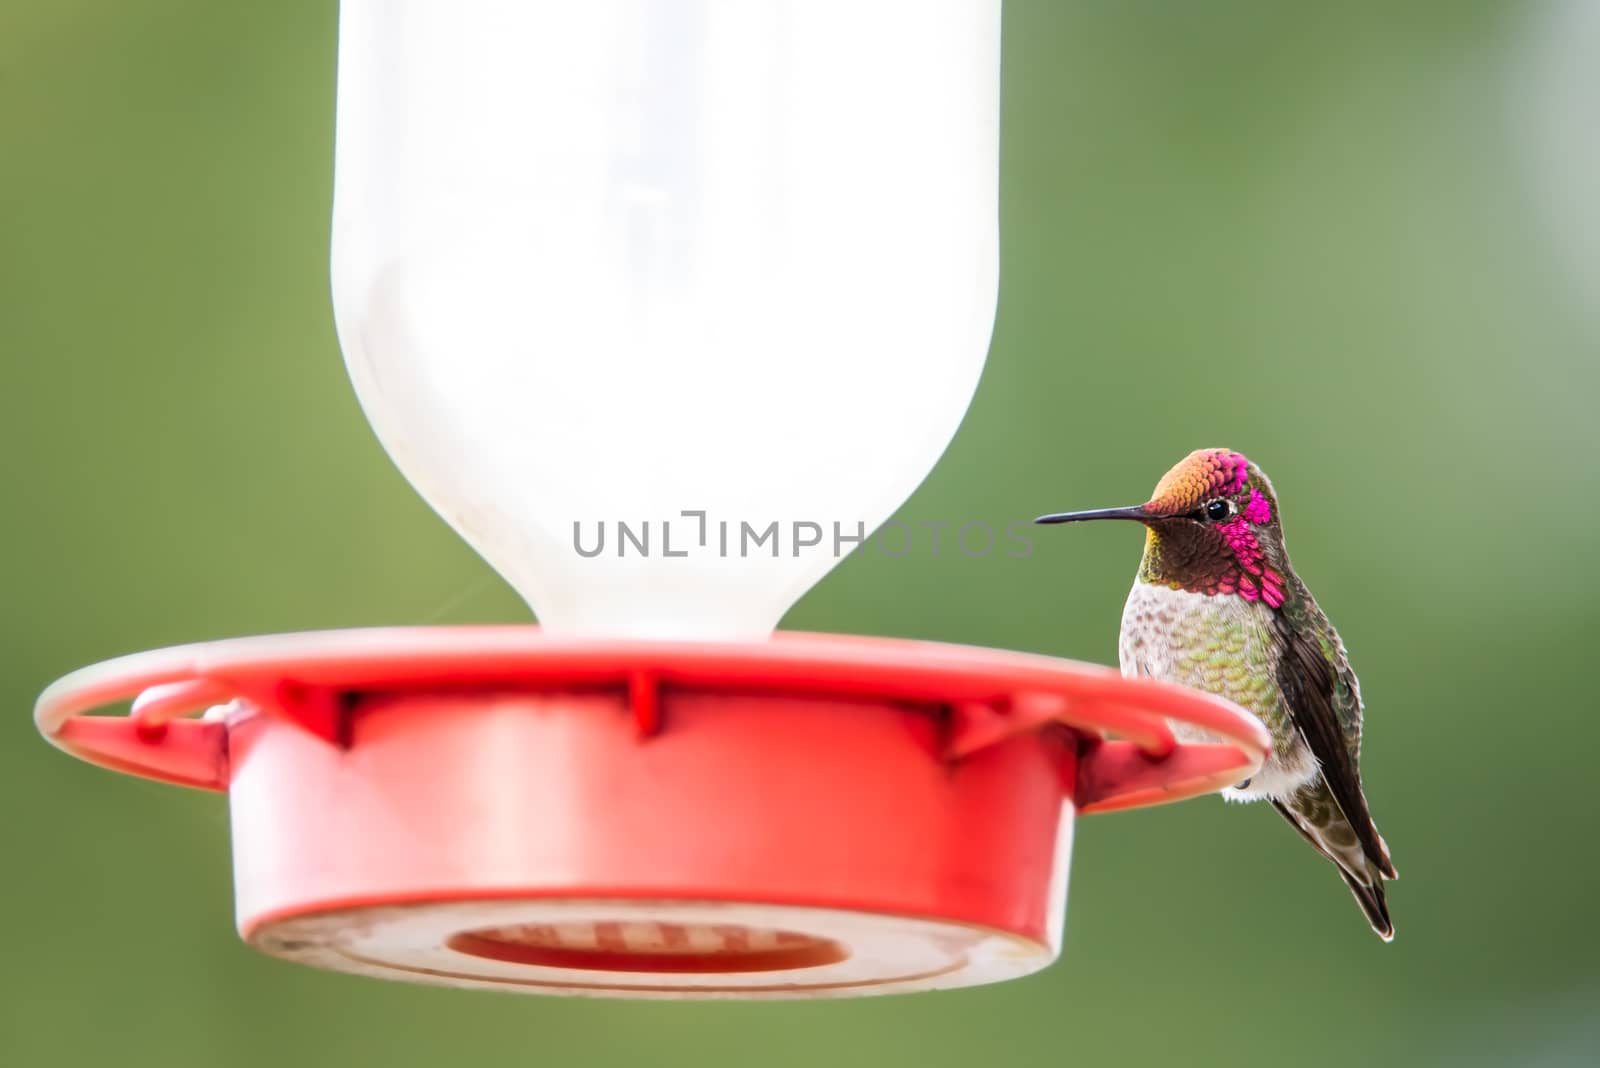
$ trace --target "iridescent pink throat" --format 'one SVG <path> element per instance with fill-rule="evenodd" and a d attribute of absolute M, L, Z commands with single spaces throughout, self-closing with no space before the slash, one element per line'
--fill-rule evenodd
<path fill-rule="evenodd" d="M 1274 609 L 1280 606 L 1284 601 L 1283 576 L 1265 562 L 1264 553 L 1253 529 L 1253 525 L 1264 524 L 1271 520 L 1271 507 L 1258 490 L 1252 488 L 1250 498 L 1242 513 L 1215 528 L 1225 540 L 1237 566 L 1219 578 L 1213 592 L 1220 594 L 1236 594 L 1249 601 L 1261 600 Z"/>

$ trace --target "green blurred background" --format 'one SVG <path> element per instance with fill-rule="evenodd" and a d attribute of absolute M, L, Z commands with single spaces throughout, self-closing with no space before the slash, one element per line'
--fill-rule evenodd
<path fill-rule="evenodd" d="M 255 955 L 234 938 L 225 799 L 111 775 L 61 757 L 34 734 L 28 713 L 37 691 L 66 670 L 116 654 L 178 642 L 315 627 L 526 619 L 522 605 L 406 486 L 363 423 L 335 346 L 327 286 L 335 21 L 334 0 L 6 0 L 0 7 L 0 566 L 6 603 L 0 628 L 0 1064 L 18 1065 L 822 1064 L 1591 1064 L 1600 1062 L 1600 861 L 1595 846 L 1597 429 L 1600 250 L 1600 20 L 1595 3 L 1007 2 L 1002 297 L 991 359 L 963 431 L 900 518 L 1017 520 L 1048 510 L 1135 502 L 1188 449 L 1220 444 L 1245 450 L 1274 476 L 1297 565 L 1345 634 L 1369 700 L 1368 793 L 1405 877 L 1390 892 L 1399 939 L 1380 945 L 1335 877 L 1264 807 L 1226 807 L 1214 798 L 1081 824 L 1063 958 L 1046 973 L 999 987 L 898 998 L 780 1005 L 583 1002 L 391 985 L 299 969 Z M 793 610 L 788 627 L 963 641 L 1115 662 L 1115 626 L 1140 546 L 1135 531 L 1114 525 L 1041 532 L 1031 559 L 858 555 Z"/>

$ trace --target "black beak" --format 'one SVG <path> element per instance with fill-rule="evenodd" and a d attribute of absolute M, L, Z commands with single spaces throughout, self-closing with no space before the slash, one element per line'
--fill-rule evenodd
<path fill-rule="evenodd" d="M 1040 524 L 1053 524 L 1094 520 L 1117 519 L 1144 522 L 1153 518 L 1142 505 L 1130 507 L 1063 513 L 1050 514 L 1038 517 L 1034 522 Z"/>

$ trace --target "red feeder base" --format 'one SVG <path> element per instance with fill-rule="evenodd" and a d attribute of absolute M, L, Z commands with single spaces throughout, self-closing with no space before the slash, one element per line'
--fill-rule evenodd
<path fill-rule="evenodd" d="M 926 643 L 786 634 L 750 645 L 552 639 L 531 626 L 338 632 L 236 640 L 145 653 L 82 670 L 50 687 L 35 712 L 40 731 L 65 750 L 92 762 L 153 779 L 229 791 L 240 933 L 261 951 L 320 967 L 432 983 L 554 993 L 685 997 L 793 997 L 895 992 L 974 984 L 1027 975 L 1059 953 L 1074 815 L 1206 794 L 1255 773 L 1270 742 L 1261 724 L 1234 706 L 1205 694 L 1052 658 Z M 128 718 L 80 714 L 134 697 Z M 210 706 L 201 720 L 177 717 Z"/>

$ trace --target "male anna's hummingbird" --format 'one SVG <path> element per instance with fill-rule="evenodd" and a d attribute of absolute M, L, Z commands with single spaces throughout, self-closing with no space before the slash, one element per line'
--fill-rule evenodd
<path fill-rule="evenodd" d="M 1122 617 L 1118 656 L 1124 676 L 1159 678 L 1223 696 L 1255 714 L 1272 732 L 1274 747 L 1257 775 L 1222 791 L 1225 798 L 1240 801 L 1268 800 L 1298 833 L 1337 867 L 1374 929 L 1386 942 L 1394 938 L 1383 883 L 1398 877 L 1368 808 L 1357 769 L 1364 705 L 1341 639 L 1289 563 L 1276 496 L 1265 474 L 1242 455 L 1225 449 L 1204 449 L 1191 453 L 1160 480 L 1149 502 L 1133 507 L 1041 516 L 1040 524 L 1119 518 L 1141 522 L 1146 529 L 1145 551 Z"/>

